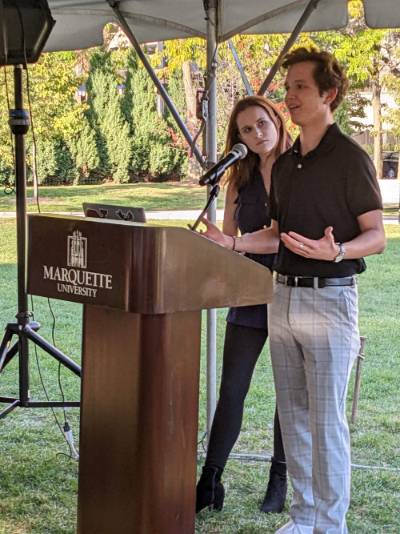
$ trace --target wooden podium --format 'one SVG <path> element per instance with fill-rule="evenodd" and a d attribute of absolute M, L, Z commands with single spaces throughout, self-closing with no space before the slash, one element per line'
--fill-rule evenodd
<path fill-rule="evenodd" d="M 271 275 L 267 269 L 237 253 L 229 251 L 186 229 L 130 223 L 119 221 L 50 215 L 29 215 L 29 234 L 28 291 L 32 294 L 84 303 L 83 336 L 78 521 L 78 534 L 192 534 L 195 528 L 195 500 L 201 319 L 201 309 L 236 305 L 249 305 L 269 302 L 272 292 Z"/>

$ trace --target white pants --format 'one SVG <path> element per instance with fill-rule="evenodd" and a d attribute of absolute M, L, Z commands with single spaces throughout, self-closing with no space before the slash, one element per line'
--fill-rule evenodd
<path fill-rule="evenodd" d="M 269 308 L 269 337 L 279 415 L 288 469 L 294 492 L 290 515 L 295 524 L 314 526 L 313 534 L 347 534 L 345 517 L 350 499 L 350 447 L 349 432 L 345 413 L 347 388 L 351 369 L 359 350 L 359 341 L 357 299 L 357 287 L 345 286 L 326 287 L 321 289 L 290 287 L 276 283 L 273 301 Z"/>

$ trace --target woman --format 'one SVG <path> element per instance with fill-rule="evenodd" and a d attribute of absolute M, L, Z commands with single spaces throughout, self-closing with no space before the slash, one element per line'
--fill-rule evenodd
<path fill-rule="evenodd" d="M 233 110 L 229 121 L 226 144 L 226 153 L 239 141 L 248 147 L 248 155 L 231 167 L 227 176 L 227 187 L 223 226 L 223 233 L 232 237 L 232 249 L 235 249 L 235 235 L 253 232 L 270 225 L 269 206 L 269 194 L 272 166 L 277 157 L 289 147 L 289 138 L 281 114 L 271 102 L 260 96 L 251 96 L 238 101 Z M 244 401 L 248 390 L 255 365 L 267 338 L 267 305 L 260 305 L 230 309 L 227 320 L 220 394 L 212 426 L 206 460 L 197 486 L 196 503 L 196 513 L 206 507 L 217 510 L 223 509 L 224 489 L 221 478 L 226 462 L 239 434 L 242 420 Z M 261 511 L 281 513 L 285 501 L 287 485 L 286 480 L 286 467 L 278 416 L 275 410 L 274 433 L 274 451 L 267 490 Z M 272 269 L 274 254 L 247 254 L 248 257 Z"/>

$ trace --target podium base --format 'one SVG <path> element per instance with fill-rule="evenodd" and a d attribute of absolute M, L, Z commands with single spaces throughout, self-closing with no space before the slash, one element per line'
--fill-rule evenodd
<path fill-rule="evenodd" d="M 120 534 L 189 534 L 194 532 L 200 350 L 201 316 L 200 311 L 153 315 L 136 314 L 99 306 L 86 305 L 84 311 L 82 405 L 81 420 L 78 513 L 78 534 L 109 534 L 114 531 Z"/>

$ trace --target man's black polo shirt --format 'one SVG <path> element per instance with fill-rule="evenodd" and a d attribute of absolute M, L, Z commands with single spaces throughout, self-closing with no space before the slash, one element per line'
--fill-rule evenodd
<path fill-rule="evenodd" d="M 311 239 L 320 239 L 324 234 L 325 227 L 333 226 L 333 234 L 337 242 L 346 242 L 356 237 L 361 232 L 356 218 L 366 212 L 382 208 L 382 201 L 374 167 L 368 155 L 359 145 L 341 132 L 337 125 L 333 124 L 329 128 L 317 147 L 303 157 L 300 151 L 300 142 L 298 138 L 292 148 L 279 157 L 273 167 L 270 199 L 271 205 L 271 217 L 278 222 L 280 232 L 294 231 Z M 338 263 L 304 258 L 291 252 L 281 241 L 274 268 L 280 274 L 306 276 L 337 277 L 349 276 L 366 270 L 364 259 L 346 260 Z"/>

